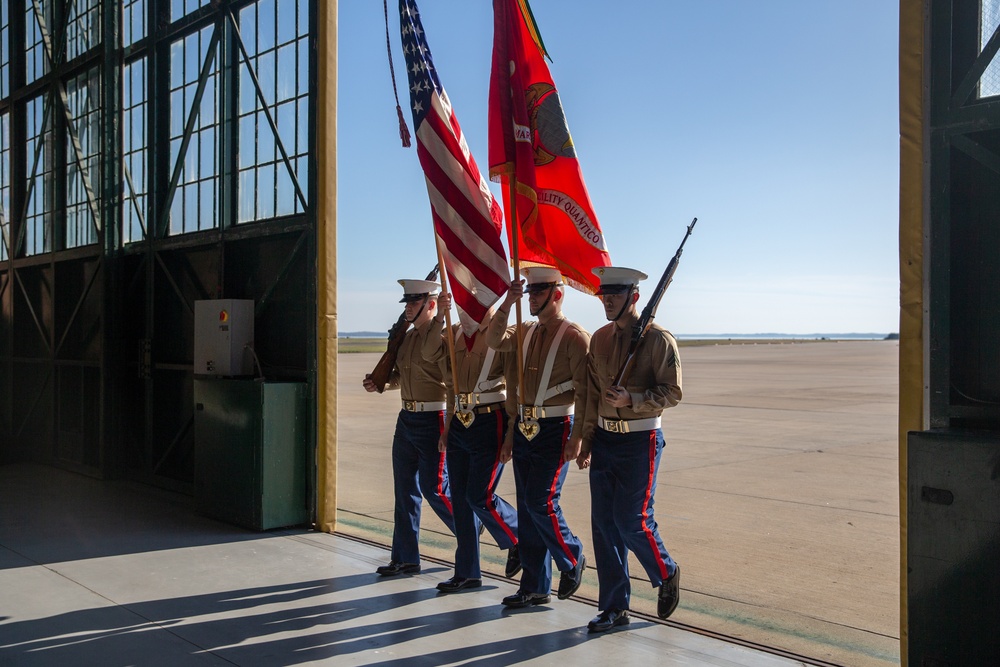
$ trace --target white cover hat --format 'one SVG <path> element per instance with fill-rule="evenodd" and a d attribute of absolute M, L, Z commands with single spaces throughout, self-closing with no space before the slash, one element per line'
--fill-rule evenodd
<path fill-rule="evenodd" d="M 521 273 L 527 280 L 527 285 L 536 284 L 552 284 L 550 283 L 562 284 L 563 280 L 562 276 L 558 269 L 550 267 L 535 266 L 521 267 Z"/>
<path fill-rule="evenodd" d="M 403 288 L 404 294 L 400 302 L 401 303 L 412 301 L 427 295 L 436 295 L 440 289 L 440 285 L 436 282 L 427 280 L 409 279 L 401 279 L 397 281 Z"/>
<path fill-rule="evenodd" d="M 603 266 L 593 268 L 592 272 L 600 278 L 601 284 L 601 290 L 598 291 L 598 295 L 602 294 L 605 286 L 623 286 L 627 287 L 636 286 L 639 282 L 648 278 L 647 274 L 637 270 L 624 267 Z"/>

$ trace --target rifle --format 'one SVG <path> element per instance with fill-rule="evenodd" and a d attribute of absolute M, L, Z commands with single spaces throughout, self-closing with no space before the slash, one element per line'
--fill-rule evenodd
<path fill-rule="evenodd" d="M 377 393 L 383 393 L 395 364 L 399 350 L 410 324 L 405 318 L 405 308 L 388 332 L 387 348 L 371 373 L 370 377 L 376 387 Z M 425 278 L 429 281 L 436 281 L 439 269 L 437 264 Z"/>
<path fill-rule="evenodd" d="M 624 387 L 635 361 L 635 356 L 639 345 L 651 326 L 659 303 L 671 281 L 680 259 L 685 244 L 698 219 L 694 218 L 689 226 L 681 243 L 660 279 L 649 300 L 632 329 L 630 343 L 625 360 L 612 385 Z"/>

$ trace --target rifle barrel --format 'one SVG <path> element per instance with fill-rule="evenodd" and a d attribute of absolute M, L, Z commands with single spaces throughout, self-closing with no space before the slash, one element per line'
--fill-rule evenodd
<path fill-rule="evenodd" d="M 625 362 L 616 377 L 615 384 L 623 387 L 631 368 L 635 351 L 651 325 L 662 297 L 669 285 L 675 272 L 686 241 L 691 234 L 697 221 L 696 216 L 687 227 L 685 235 L 675 253 L 669 262 L 650 298 L 633 327 L 628 354 Z"/>

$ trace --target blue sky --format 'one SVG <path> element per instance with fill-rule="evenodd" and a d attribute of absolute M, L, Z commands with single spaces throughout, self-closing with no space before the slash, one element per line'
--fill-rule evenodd
<path fill-rule="evenodd" d="M 657 321 L 677 334 L 898 332 L 898 3 L 885 0 L 702 0 L 682 3 L 671 0 L 533 0 L 532 9 L 551 58 L 550 69 L 560 94 L 589 191 L 614 263 L 641 269 L 650 275 L 646 293 L 661 274 L 693 217 L 699 218 L 672 285 L 660 305 Z M 386 330 L 400 313 L 398 278 L 423 278 L 436 261 L 428 198 L 416 151 L 400 147 L 386 48 L 382 3 L 375 0 L 339 0 L 338 215 L 339 330 Z M 492 38 L 491 0 L 417 0 L 434 62 L 480 170 L 487 171 L 487 107 Z M 565 314 L 592 332 L 607 322 L 596 298 L 569 291 Z M 395 0 L 389 0 L 390 35 L 401 103 L 412 132 Z"/>

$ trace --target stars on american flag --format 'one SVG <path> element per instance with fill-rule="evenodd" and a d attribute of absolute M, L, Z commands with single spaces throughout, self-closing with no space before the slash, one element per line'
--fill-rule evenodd
<path fill-rule="evenodd" d="M 417 9 L 410 0 L 405 0 L 401 14 L 401 33 L 403 41 L 403 50 L 406 61 L 412 101 L 412 108 L 415 115 L 420 117 L 429 109 L 431 92 L 436 90 L 440 92 L 440 85 L 431 58 L 430 50 L 424 38 L 424 34 Z"/>

